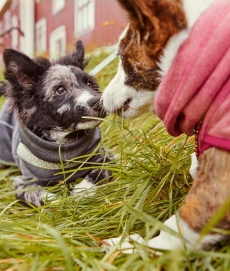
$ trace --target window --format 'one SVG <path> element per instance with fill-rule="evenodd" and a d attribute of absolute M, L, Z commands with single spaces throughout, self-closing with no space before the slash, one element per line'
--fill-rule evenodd
<path fill-rule="evenodd" d="M 59 12 L 60 10 L 64 8 L 65 4 L 65 0 L 52 0 L 52 6 L 53 14 L 55 14 Z"/>
<path fill-rule="evenodd" d="M 54 59 L 64 55 L 66 51 L 66 27 L 63 25 L 51 32 L 50 37 L 50 58 Z"/>
<path fill-rule="evenodd" d="M 46 52 L 46 20 L 45 18 L 41 18 L 36 24 L 36 53 L 40 54 Z"/>
<path fill-rule="evenodd" d="M 11 14 L 9 10 L 5 12 L 4 17 L 4 31 L 8 31 L 11 27 Z"/>
<path fill-rule="evenodd" d="M 78 37 L 83 35 L 93 30 L 95 26 L 95 0 L 75 0 L 75 13 L 76 11 L 75 18 L 75 23 L 76 33 Z"/>
<path fill-rule="evenodd" d="M 13 29 L 11 33 L 11 47 L 15 49 L 17 49 L 18 45 L 18 29 Z M 12 18 L 12 27 L 18 27 L 18 18 L 15 14 Z"/>

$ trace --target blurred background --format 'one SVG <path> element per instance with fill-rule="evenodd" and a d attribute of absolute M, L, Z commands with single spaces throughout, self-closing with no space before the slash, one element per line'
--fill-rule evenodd
<path fill-rule="evenodd" d="M 116 43 L 120 34 L 127 24 L 127 20 L 126 16 L 116 0 L 0 0 L 0 69 L 3 65 L 2 58 L 2 52 L 5 47 L 11 47 L 21 51 L 32 57 L 39 55 L 43 55 L 52 59 L 65 54 L 66 50 L 71 50 L 78 38 L 83 41 L 85 47 L 88 52 L 100 47 L 105 46 L 112 45 Z"/>

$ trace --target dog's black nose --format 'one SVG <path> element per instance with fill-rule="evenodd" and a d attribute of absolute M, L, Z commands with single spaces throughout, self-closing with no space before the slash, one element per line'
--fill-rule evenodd
<path fill-rule="evenodd" d="M 90 107 L 99 107 L 100 103 L 101 103 L 100 100 L 100 95 L 99 97 L 97 96 L 95 97 L 94 97 L 88 100 L 87 102 Z"/>

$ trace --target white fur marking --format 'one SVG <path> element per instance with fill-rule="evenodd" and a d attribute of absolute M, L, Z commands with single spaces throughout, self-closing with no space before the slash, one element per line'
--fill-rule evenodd
<path fill-rule="evenodd" d="M 79 193 L 88 192 L 84 195 L 87 197 L 90 197 L 94 195 L 95 193 L 95 191 L 91 189 L 94 185 L 92 182 L 88 181 L 87 176 L 80 182 L 80 183 L 74 186 L 72 193 L 74 195 L 78 195 Z M 91 191 L 88 191 L 89 190 Z"/>
<path fill-rule="evenodd" d="M 85 91 L 75 99 L 75 103 L 76 102 L 78 106 L 80 105 L 87 106 L 88 108 L 88 103 L 87 103 L 90 99 L 94 97 L 93 95 L 86 91 Z"/>
<path fill-rule="evenodd" d="M 102 96 L 103 104 L 106 110 L 111 113 L 114 113 L 116 110 L 121 109 L 125 102 L 129 99 L 131 100 L 129 107 L 123 114 L 124 118 L 131 119 L 136 117 L 139 115 L 149 111 L 154 111 L 153 107 L 153 103 L 155 94 L 153 91 L 143 90 L 136 91 L 134 88 L 124 84 L 125 80 L 125 74 L 124 70 L 120 61 L 117 73 L 113 79 L 111 80 L 109 84 L 104 91 Z"/>
<path fill-rule="evenodd" d="M 57 203 L 59 202 L 61 198 L 56 195 L 58 194 L 47 192 L 48 191 L 44 191 L 42 197 L 43 202 L 46 204 L 50 204 Z"/>
<path fill-rule="evenodd" d="M 192 153 L 191 156 L 191 164 L 190 169 L 189 171 L 192 178 L 193 179 L 197 178 L 196 177 L 197 171 L 197 169 L 199 165 L 197 158 L 195 153 Z"/>
<path fill-rule="evenodd" d="M 122 236 L 120 236 L 116 238 L 104 239 L 103 241 L 107 243 L 110 246 L 115 246 L 125 254 L 131 254 L 135 252 L 134 245 L 129 242 L 132 241 L 136 242 L 140 244 L 144 244 L 145 243 L 143 238 L 138 234 L 132 234 L 123 240 L 123 242 L 121 242 L 122 238 Z M 108 251 L 109 251 L 109 247 L 105 245 L 103 245 L 104 248 Z"/>
<path fill-rule="evenodd" d="M 49 133 L 49 138 L 54 141 L 58 143 L 65 143 L 65 142 L 64 138 L 72 131 L 66 131 L 58 130 L 58 127 L 57 130 L 51 130 Z"/>
<path fill-rule="evenodd" d="M 161 230 L 159 236 L 151 239 L 146 243 L 139 235 L 131 235 L 124 239 L 123 243 L 120 244 L 122 238 L 121 237 L 115 238 L 105 239 L 104 241 L 110 245 L 110 246 L 119 244 L 119 249 L 128 248 L 130 249 L 122 251 L 124 253 L 130 254 L 134 252 L 134 248 L 133 244 L 129 243 L 129 239 L 134 240 L 139 243 L 155 249 L 166 250 L 172 250 L 180 248 L 184 248 L 184 244 L 181 239 L 176 237 L 171 234 Z M 219 241 L 223 239 L 223 236 L 218 234 L 212 235 L 207 235 L 203 237 L 200 243 L 196 244 L 197 241 L 200 237 L 199 233 L 194 232 L 180 217 L 177 225 L 177 219 L 175 215 L 173 215 L 163 223 L 168 227 L 177 233 L 181 233 L 185 240 L 190 240 L 185 244 L 188 249 L 193 245 L 197 245 L 196 247 L 199 249 L 206 245 L 210 244 L 214 244 Z M 108 247 L 107 250 L 111 250 Z M 161 254 L 159 251 L 157 254 Z M 180 231 L 178 228 L 179 225 Z"/>
<path fill-rule="evenodd" d="M 60 108 L 59 107 L 57 111 L 59 114 L 63 114 L 65 112 L 70 110 L 71 108 L 69 104 L 63 104 Z"/>

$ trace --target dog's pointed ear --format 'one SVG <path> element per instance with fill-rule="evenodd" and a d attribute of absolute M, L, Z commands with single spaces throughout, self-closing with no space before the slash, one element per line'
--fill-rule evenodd
<path fill-rule="evenodd" d="M 43 62 L 41 66 L 41 61 L 37 63 L 24 54 L 13 49 L 5 49 L 3 53 L 3 58 L 5 65 L 5 77 L 10 83 L 19 84 L 21 87 L 26 88 L 33 86 L 37 81 L 39 76 L 43 74 L 45 69 L 47 69 L 49 61 L 47 60 L 45 64 L 43 60 Z"/>
<path fill-rule="evenodd" d="M 144 19 L 144 14 L 138 10 L 138 5 L 135 0 L 117 0 L 121 6 L 126 12 L 128 15 L 130 23 L 136 29 L 140 32 L 144 29 L 144 23 L 145 17 Z"/>
<path fill-rule="evenodd" d="M 126 11 L 130 20 L 130 24 L 132 28 L 139 32 L 140 38 L 140 42 L 144 41 L 146 43 L 148 40 L 150 45 L 159 44 L 158 48 L 162 48 L 168 41 L 170 37 L 171 37 L 183 29 L 187 27 L 187 23 L 181 0 L 117 0 L 120 4 Z M 152 52 L 155 54 L 157 52 Z"/>
<path fill-rule="evenodd" d="M 127 12 L 131 25 L 135 25 L 135 29 L 142 30 L 148 28 L 150 23 L 153 28 L 157 28 L 157 21 L 160 21 L 165 24 L 171 24 L 171 26 L 176 28 L 179 30 L 183 29 L 186 24 L 185 13 L 184 15 L 183 7 L 180 0 L 117 0 L 125 11 Z"/>
<path fill-rule="evenodd" d="M 84 61 L 85 52 L 83 44 L 81 41 L 77 41 L 75 45 L 74 49 L 72 53 L 69 53 L 62 57 L 56 61 L 53 62 L 62 65 L 68 66 L 69 65 L 75 66 L 83 70 L 84 70 L 84 68 L 88 63 L 85 59 Z"/>
<path fill-rule="evenodd" d="M 85 51 L 82 41 L 78 40 L 80 41 L 77 41 L 75 45 L 75 49 L 72 55 L 73 55 L 73 58 L 76 66 L 83 70 L 86 65 L 87 65 L 84 59 L 85 53 Z"/>
<path fill-rule="evenodd" d="M 82 41 L 80 41 L 80 40 L 76 42 L 74 50 L 72 53 L 71 57 L 71 61 L 72 65 L 73 65 L 80 68 L 80 69 L 84 70 L 85 66 L 89 63 L 85 60 L 84 59 L 85 55 L 85 51 Z"/>

